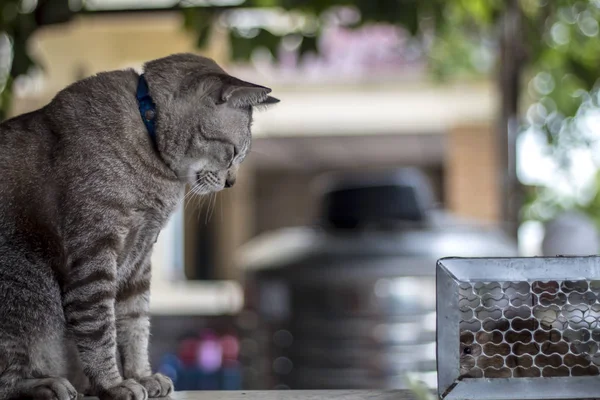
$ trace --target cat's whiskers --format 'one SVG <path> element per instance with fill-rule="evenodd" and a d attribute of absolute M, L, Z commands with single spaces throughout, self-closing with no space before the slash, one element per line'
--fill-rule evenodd
<path fill-rule="evenodd" d="M 200 221 L 200 217 L 203 211 L 203 206 L 206 201 L 207 198 L 210 198 L 210 196 L 206 194 L 201 194 L 199 192 L 197 196 L 193 196 L 195 200 L 194 201 L 196 206 L 197 216 L 197 223 L 201 222 Z"/>
<path fill-rule="evenodd" d="M 202 195 L 204 196 L 198 196 L 198 198 L 196 198 L 196 202 L 197 218 L 196 222 L 200 224 L 200 218 L 201 216 L 204 211 L 204 203 L 205 203 L 208 196 L 206 195 Z"/>
<path fill-rule="evenodd" d="M 195 184 L 193 185 L 192 185 L 184 196 L 183 195 L 182 201 L 187 199 L 190 195 L 194 193 L 194 188 L 200 184 Z"/>
<path fill-rule="evenodd" d="M 218 192 L 214 192 L 213 197 L 212 207 L 210 211 L 209 221 L 211 219 L 213 214 L 214 210 L 216 207 Z"/>
<path fill-rule="evenodd" d="M 196 183 L 198 184 L 193 185 L 189 190 L 184 196 L 181 201 L 183 203 L 184 207 L 184 209 L 186 208 L 190 198 L 192 198 L 195 193 L 196 188 L 202 184 L 200 183 Z"/>
<path fill-rule="evenodd" d="M 183 197 L 185 202 L 184 207 L 185 209 L 192 199 L 196 199 L 193 201 L 196 202 L 196 208 L 197 208 L 199 212 L 202 205 L 203 200 L 205 199 L 205 195 L 201 192 L 205 187 L 205 183 L 197 183 L 191 187 L 189 192 Z M 197 203 L 200 200 L 200 204 Z"/>
<path fill-rule="evenodd" d="M 198 212 L 198 220 L 200 216 L 200 215 L 204 210 L 206 201 L 209 196 L 205 194 L 204 195 L 198 196 L 196 200 L 196 205 Z"/>
<path fill-rule="evenodd" d="M 186 195 L 183 200 L 184 205 L 184 209 L 186 209 L 189 203 L 190 199 L 194 197 L 194 193 L 191 189 Z"/>
<path fill-rule="evenodd" d="M 219 200 L 222 200 L 218 203 L 220 203 L 220 214 L 221 222 L 223 222 L 223 203 L 222 199 Z"/>
<path fill-rule="evenodd" d="M 206 214 L 205 215 L 205 225 L 207 225 L 209 221 L 210 218 L 209 218 L 212 202 L 213 198 L 212 194 L 208 196 L 209 198 L 209 200 Z"/>

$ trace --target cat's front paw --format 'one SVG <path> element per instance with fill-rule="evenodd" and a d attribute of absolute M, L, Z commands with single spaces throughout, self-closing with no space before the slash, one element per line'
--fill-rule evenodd
<path fill-rule="evenodd" d="M 172 380 L 168 377 L 159 373 L 157 373 L 151 376 L 139 379 L 140 384 L 144 386 L 147 391 L 150 398 L 165 397 L 170 395 L 174 391 L 174 386 Z"/>
<path fill-rule="evenodd" d="M 78 394 L 74 387 L 64 378 L 43 378 L 36 380 L 31 380 L 30 387 L 26 390 L 27 397 L 37 400 L 74 400 L 78 398 Z"/>
<path fill-rule="evenodd" d="M 148 400 L 148 393 L 145 387 L 141 384 L 132 379 L 128 379 L 123 381 L 119 384 L 109 389 L 102 391 L 99 397 L 102 400 Z"/>

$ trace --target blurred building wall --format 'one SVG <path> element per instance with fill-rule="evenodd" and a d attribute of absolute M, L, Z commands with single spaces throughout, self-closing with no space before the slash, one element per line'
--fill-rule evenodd
<path fill-rule="evenodd" d="M 501 195 L 499 163 L 496 150 L 499 144 L 495 130 L 495 125 L 470 123 L 453 126 L 447 134 L 447 143 L 445 169 L 445 190 L 448 209 L 461 216 L 475 219 L 485 223 L 500 223 Z"/>

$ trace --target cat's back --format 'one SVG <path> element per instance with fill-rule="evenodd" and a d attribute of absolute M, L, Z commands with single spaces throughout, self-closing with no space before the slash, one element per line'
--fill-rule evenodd
<path fill-rule="evenodd" d="M 43 108 L 5 121 L 0 126 L 0 208 L 0 253 L 4 254 L 4 258 L 8 257 L 9 249 L 25 249 L 32 254 L 42 251 L 44 256 L 59 254 L 62 248 L 57 237 L 55 226 L 57 222 L 58 196 L 56 175 L 53 170 L 52 153 L 59 139 L 47 123 Z"/>
<path fill-rule="evenodd" d="M 127 70 L 104 73 L 76 82 L 59 92 L 51 102 L 41 109 L 12 118 L 0 124 L 0 183 L 4 188 L 17 178 L 24 184 L 30 179 L 38 177 L 51 178 L 52 172 L 76 172 L 77 168 L 71 164 L 79 158 L 93 157 L 108 149 L 104 142 L 121 138 L 115 136 L 128 131 L 129 115 L 137 111 L 134 96 L 128 96 L 135 88 L 136 76 L 134 71 Z"/>
<path fill-rule="evenodd" d="M 56 124 L 67 134 L 71 137 L 82 135 L 87 139 L 91 139 L 100 133 L 108 134 L 116 128 L 128 129 L 131 121 L 131 115 L 138 114 L 137 101 L 135 95 L 137 87 L 138 75 L 132 70 L 120 70 L 118 71 L 103 72 L 74 83 L 59 92 L 48 106 L 46 112 L 50 122 Z"/>
<path fill-rule="evenodd" d="M 52 149 L 58 141 L 57 135 L 53 133 L 46 120 L 44 113 L 44 108 L 6 120 L 0 124 L 0 181 L 5 189 L 17 180 L 29 179 L 42 170 L 48 163 Z"/>

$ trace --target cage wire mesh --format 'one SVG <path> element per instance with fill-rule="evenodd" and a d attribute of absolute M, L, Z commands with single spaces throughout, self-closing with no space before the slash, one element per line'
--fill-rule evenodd
<path fill-rule="evenodd" d="M 580 398 L 583 393 L 576 393 L 583 385 L 585 393 L 600 397 L 600 276 L 596 276 L 598 269 L 598 258 L 578 258 L 479 260 L 467 259 L 442 260 L 438 266 L 438 362 L 439 390 L 442 398 L 459 398 L 452 395 L 461 392 L 460 398 L 486 398 L 476 391 L 485 390 L 485 381 L 492 392 L 503 382 L 513 389 L 521 383 L 528 383 L 531 387 L 520 385 L 527 393 L 512 392 L 507 385 L 500 398 L 536 398 L 535 386 L 561 382 L 562 392 L 550 393 L 551 398 Z M 573 383 L 571 392 L 568 383 Z M 442 364 L 450 362 L 458 365 Z"/>
<path fill-rule="evenodd" d="M 600 338 L 599 318 L 600 314 L 600 281 L 580 281 L 518 282 L 464 283 L 459 286 L 459 307 L 461 312 L 460 331 L 461 356 L 460 363 L 461 378 L 489 378 L 575 376 L 599 376 L 600 354 L 597 349 Z"/>

